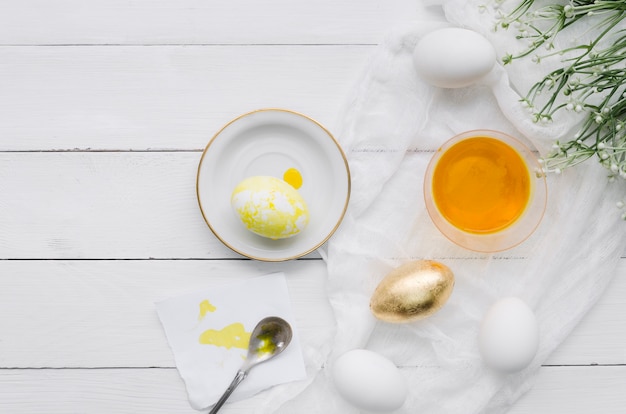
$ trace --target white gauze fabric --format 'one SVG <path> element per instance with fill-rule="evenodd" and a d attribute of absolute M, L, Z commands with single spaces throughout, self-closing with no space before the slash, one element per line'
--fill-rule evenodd
<path fill-rule="evenodd" d="M 556 139 L 565 140 L 577 121 L 565 116 L 548 125 L 533 124 L 528 113 L 520 107 L 518 91 L 543 77 L 544 67 L 521 61 L 510 68 L 498 65 L 482 84 L 454 90 L 437 89 L 420 80 L 413 67 L 412 52 L 421 35 L 445 25 L 463 26 L 480 32 L 496 45 L 499 55 L 515 42 L 509 32 L 492 32 L 492 15 L 478 12 L 481 1 L 442 0 L 447 21 L 418 21 L 393 31 L 376 50 L 349 98 L 335 132 L 349 160 L 352 179 L 352 193 L 348 212 L 338 232 L 330 239 L 325 252 L 329 275 L 328 296 L 335 313 L 337 325 L 334 341 L 330 344 L 325 366 L 300 394 L 303 384 L 273 390 L 260 412 L 309 412 L 350 414 L 360 412 L 343 401 L 333 387 L 331 375 L 334 359 L 350 349 L 366 348 L 380 353 L 400 366 L 409 383 L 410 396 L 398 413 L 455 414 L 502 413 L 531 387 L 540 366 L 561 343 L 601 295 L 614 274 L 626 241 L 626 233 L 616 203 L 624 197 L 624 182 L 608 183 L 606 171 L 593 160 L 548 178 L 549 196 L 546 214 L 538 230 L 520 246 L 498 254 L 472 253 L 449 242 L 434 226 L 426 212 L 422 192 L 424 171 L 435 149 L 457 133 L 473 129 L 495 129 L 530 140 L 544 154 Z M 406 261 L 426 258 L 440 261 L 452 268 L 457 282 L 448 303 L 436 314 L 422 321 L 397 325 L 378 321 L 370 314 L 369 301 L 374 289 L 386 274 Z M 497 299 L 514 295 L 524 300 L 535 311 L 540 327 L 540 347 L 535 359 L 525 370 L 503 376 L 485 367 L 478 351 L 477 336 L 484 313 Z"/>

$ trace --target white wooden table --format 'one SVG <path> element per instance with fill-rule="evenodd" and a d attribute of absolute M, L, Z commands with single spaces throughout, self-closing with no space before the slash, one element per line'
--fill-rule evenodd
<path fill-rule="evenodd" d="M 154 308 L 155 299 L 279 269 L 296 275 L 288 279 L 299 327 L 304 329 L 332 322 L 332 314 L 324 295 L 325 264 L 316 254 L 304 260 L 275 264 L 244 260 L 220 244 L 203 222 L 195 197 L 195 174 L 200 155 L 212 133 L 238 114 L 262 107 L 283 107 L 305 113 L 332 129 L 343 100 L 374 47 L 393 25 L 415 19 L 421 7 L 418 0 L 321 0 L 315 1 L 259 0 L 0 0 L 0 413 L 192 413 Z M 557 413 L 620 413 L 626 405 L 626 257 L 616 278 L 598 305 L 542 368 L 535 387 L 511 411 L 516 414 Z M 246 403 L 224 408 L 224 413 L 247 412 L 255 403 L 254 397 Z M 303 406 L 301 413 L 314 413 Z"/>

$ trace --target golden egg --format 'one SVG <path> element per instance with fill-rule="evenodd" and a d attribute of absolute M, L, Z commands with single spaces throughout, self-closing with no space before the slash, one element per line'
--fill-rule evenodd
<path fill-rule="evenodd" d="M 375 317 L 386 322 L 401 323 L 423 319 L 435 313 L 445 304 L 452 292 L 454 284 L 454 276 L 451 270 L 444 264 L 430 260 L 420 260 L 409 262 L 395 269 L 385 276 L 373 293 L 370 302 L 370 308 Z"/>

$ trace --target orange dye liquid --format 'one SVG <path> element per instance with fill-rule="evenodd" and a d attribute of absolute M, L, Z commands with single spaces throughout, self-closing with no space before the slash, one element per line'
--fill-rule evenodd
<path fill-rule="evenodd" d="M 511 225 L 522 215 L 529 201 L 531 188 L 529 171 L 524 161 L 518 152 L 507 144 L 494 138 L 484 137 L 475 137 L 458 142 L 445 151 L 435 166 L 432 184 L 433 199 L 440 213 L 454 226 L 466 232 L 482 234 L 497 232 Z"/>

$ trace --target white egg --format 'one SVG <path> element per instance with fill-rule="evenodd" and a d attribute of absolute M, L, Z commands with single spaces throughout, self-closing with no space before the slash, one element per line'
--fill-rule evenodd
<path fill-rule="evenodd" d="M 468 86 L 476 82 L 492 70 L 496 60 L 496 53 L 491 43 L 477 32 L 466 29 L 453 27 L 436 30 L 425 35 L 417 44 L 413 53 L 413 60 L 416 71 L 425 81 L 435 86 L 446 88 L 458 88 Z"/>
<path fill-rule="evenodd" d="M 244 179 L 236 186 L 231 195 L 231 206 L 247 229 L 261 236 L 273 239 L 281 239 L 291 237 L 301 232 L 307 225 L 309 221 L 309 212 L 306 202 L 296 189 L 286 182 L 275 177 L 267 176 L 255 176 Z"/>
<path fill-rule="evenodd" d="M 505 372 L 513 372 L 518 371 L 528 366 L 534 358 L 537 352 L 539 344 L 539 328 L 536 316 L 527 304 L 517 297 L 508 297 L 496 301 L 487 312 L 482 322 L 479 334 L 479 348 L 483 359 L 486 365 L 498 371 Z"/>
<path fill-rule="evenodd" d="M 371 412 L 388 412 L 398 409 L 403 405 L 408 393 L 407 382 L 393 362 L 379 354 L 372 351 L 361 349 L 355 349 L 345 353 L 336 359 L 332 370 L 333 380 L 338 393 L 348 402 L 359 409 Z"/>

